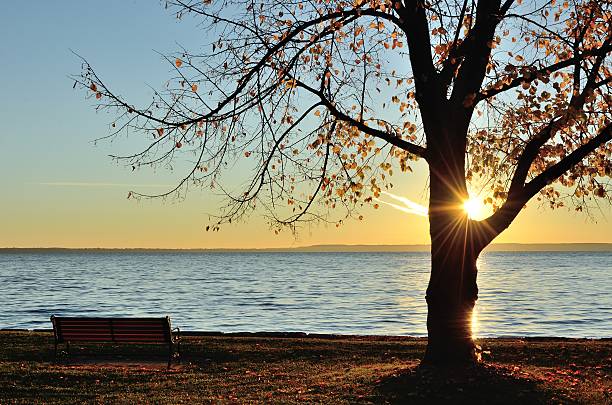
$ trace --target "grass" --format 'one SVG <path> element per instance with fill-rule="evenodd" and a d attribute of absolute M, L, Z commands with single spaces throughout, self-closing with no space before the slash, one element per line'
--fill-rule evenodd
<path fill-rule="evenodd" d="M 268 403 L 474 403 L 491 404 L 572 403 L 601 404 L 612 403 L 612 340 L 528 339 L 485 339 L 478 341 L 485 351 L 486 365 L 468 369 L 433 370 L 417 367 L 426 343 L 423 339 L 392 337 L 281 338 L 260 336 L 186 336 L 183 343 L 183 363 L 167 370 L 165 366 L 165 348 L 156 346 L 134 346 L 88 345 L 71 348 L 72 354 L 55 360 L 51 334 L 42 332 L 0 332 L 0 404 L 13 403 Z"/>

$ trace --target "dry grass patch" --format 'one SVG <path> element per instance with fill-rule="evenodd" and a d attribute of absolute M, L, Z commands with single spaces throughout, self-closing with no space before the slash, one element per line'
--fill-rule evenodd
<path fill-rule="evenodd" d="M 158 403 L 163 404 L 192 403 L 330 403 L 417 403 L 463 402 L 489 404 L 541 403 L 612 403 L 612 342 L 605 340 L 545 340 L 487 339 L 480 342 L 490 354 L 484 367 L 436 370 L 417 367 L 426 343 L 423 339 L 395 337 L 346 337 L 326 338 L 308 337 L 280 338 L 257 336 L 189 336 L 185 338 L 183 362 L 168 371 L 165 366 L 165 349 L 160 347 L 95 345 L 78 346 L 71 357 L 54 358 L 51 333 L 1 332 L 0 340 L 0 403 Z"/>

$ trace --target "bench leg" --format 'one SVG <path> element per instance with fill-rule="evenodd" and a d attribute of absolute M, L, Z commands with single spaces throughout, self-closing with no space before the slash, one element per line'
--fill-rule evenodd
<path fill-rule="evenodd" d="M 173 347 L 172 343 L 169 343 L 168 348 L 168 363 L 167 367 L 169 370 L 171 366 L 171 362 L 173 353 Z"/>

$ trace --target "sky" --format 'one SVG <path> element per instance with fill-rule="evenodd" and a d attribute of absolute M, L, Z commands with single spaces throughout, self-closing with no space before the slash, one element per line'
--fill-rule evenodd
<path fill-rule="evenodd" d="M 86 58 L 110 87 L 137 104 L 149 100 L 154 87 L 160 88 L 169 76 L 169 67 L 160 55 L 172 53 L 183 47 L 195 51 L 204 44 L 205 34 L 193 18 L 178 20 L 156 0 L 54 1 L 35 0 L 26 2 L 4 2 L 0 15 L 0 151 L 0 247 L 245 248 L 286 247 L 319 244 L 425 244 L 429 242 L 427 218 L 398 210 L 383 203 L 378 210 L 364 209 L 364 220 L 347 222 L 341 228 L 314 224 L 301 229 L 297 236 L 285 231 L 276 236 L 257 213 L 242 222 L 229 225 L 214 233 L 204 231 L 210 215 L 218 211 L 219 199 L 207 189 L 191 190 L 185 200 L 157 200 L 137 201 L 126 198 L 128 191 L 161 192 L 173 186 L 180 179 L 181 171 L 143 170 L 132 172 L 130 168 L 114 163 L 107 155 L 137 150 L 135 139 L 119 139 L 113 142 L 92 142 L 108 133 L 112 115 L 96 112 L 92 102 L 85 99 L 83 91 L 73 89 L 70 75 L 80 73 L 80 61 L 76 53 Z M 612 208 L 604 206 L 591 217 L 566 209 L 552 211 L 533 201 L 495 242 L 524 243 L 612 242 Z M 394 193 L 421 204 L 427 201 L 427 168 L 421 163 L 416 165 L 414 173 L 396 175 Z"/>

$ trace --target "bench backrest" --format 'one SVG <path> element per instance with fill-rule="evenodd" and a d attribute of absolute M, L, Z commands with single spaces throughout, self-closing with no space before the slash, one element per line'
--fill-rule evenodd
<path fill-rule="evenodd" d="M 51 316 L 55 339 L 57 343 L 76 341 L 123 342 L 140 342 L 147 343 L 164 342 L 168 343 L 172 341 L 170 317 L 158 318 L 107 318 L 85 317 L 63 317 Z"/>

